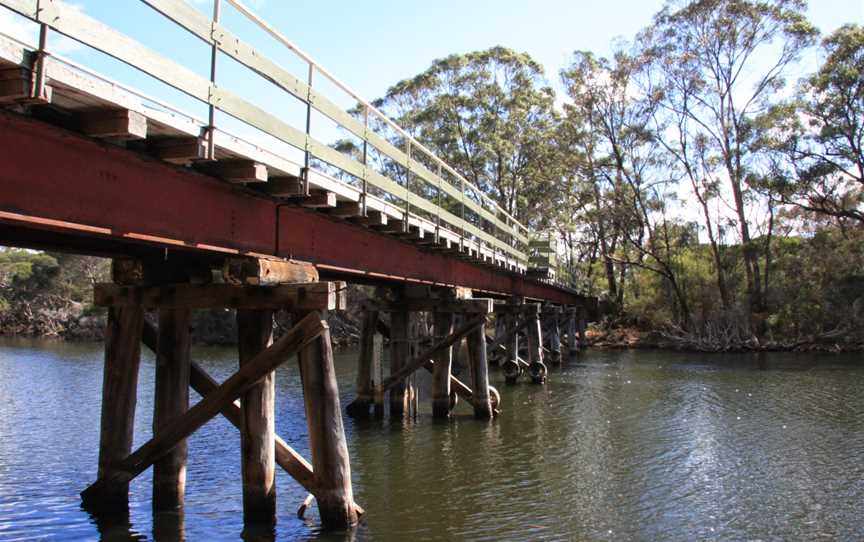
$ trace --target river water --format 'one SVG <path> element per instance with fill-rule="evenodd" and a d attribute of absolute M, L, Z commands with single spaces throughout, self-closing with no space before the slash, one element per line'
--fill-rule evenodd
<path fill-rule="evenodd" d="M 294 516 L 305 492 L 280 470 L 277 474 L 279 521 L 274 533 L 242 532 L 239 436 L 223 418 L 211 421 L 190 438 L 186 513 L 183 522 L 156 521 L 150 516 L 150 471 L 131 484 L 130 517 L 98 522 L 80 508 L 78 492 L 94 480 L 97 461 L 102 345 L 29 340 L 3 339 L 0 350 L 0 540 L 146 540 L 204 540 L 275 539 L 444 540 L 864 540 L 864 360 L 861 355 L 780 354 L 719 356 L 650 351 L 590 351 L 551 372 L 548 384 L 505 386 L 501 373 L 491 374 L 502 395 L 502 417 L 490 423 L 474 420 L 463 403 L 452 422 L 434 423 L 421 393 L 421 413 L 416 422 L 346 421 L 355 497 L 368 513 L 364 524 L 351 534 L 319 534 L 315 508 L 305 521 Z M 296 364 L 290 362 L 277 372 L 277 432 L 308 458 L 302 396 Z M 135 435 L 136 447 L 151 436 L 153 357 L 147 355 L 142 364 Z M 229 348 L 195 348 L 193 357 L 221 380 L 235 370 L 236 358 Z M 353 394 L 354 354 L 336 357 L 343 407 Z"/>

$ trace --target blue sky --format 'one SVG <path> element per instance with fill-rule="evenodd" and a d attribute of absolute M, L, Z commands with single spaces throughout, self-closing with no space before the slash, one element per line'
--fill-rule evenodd
<path fill-rule="evenodd" d="M 499 44 L 528 53 L 544 65 L 550 83 L 557 87 L 557 72 L 567 64 L 572 51 L 582 49 L 608 55 L 611 41 L 617 37 L 630 38 L 650 21 L 652 15 L 662 7 L 663 0 L 624 0 L 603 2 L 579 0 L 438 0 L 428 3 L 371 0 L 354 2 L 311 0 L 246 0 L 248 5 L 321 64 L 368 99 L 378 97 L 394 82 L 421 72 L 436 58 L 485 48 Z M 197 71 L 206 74 L 207 50 L 184 39 L 183 34 L 160 23 L 147 7 L 137 0 L 70 0 L 89 14 L 127 32 L 163 53 L 184 62 L 202 66 Z M 808 15 L 825 34 L 846 22 L 864 23 L 864 0 L 811 0 Z M 229 6 L 224 12 L 228 26 L 257 46 L 289 62 L 288 58 L 277 53 L 278 47 L 242 24 Z M 67 46 L 65 52 L 77 60 L 87 60 L 85 51 Z M 213 0 L 191 0 L 200 10 L 210 13 Z M 0 31 L 18 22 L 5 15 L 0 17 Z M 298 76 L 303 73 L 301 65 L 292 63 Z"/>

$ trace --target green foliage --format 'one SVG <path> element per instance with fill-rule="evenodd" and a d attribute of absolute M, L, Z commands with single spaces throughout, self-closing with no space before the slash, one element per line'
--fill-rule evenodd
<path fill-rule="evenodd" d="M 47 253 L 16 249 L 0 249 L 0 332 L 12 333 L 61 334 L 71 322 L 83 314 L 92 313 L 92 287 L 94 283 L 107 281 L 110 273 L 110 260 L 58 253 Z"/>
<path fill-rule="evenodd" d="M 552 150 L 548 144 L 555 128 L 554 93 L 545 83 L 542 67 L 528 55 L 502 47 L 438 59 L 424 72 L 394 85 L 374 105 L 384 110 L 419 141 L 494 200 L 506 211 L 524 222 L 542 221 L 545 204 L 554 191 L 549 188 L 556 180 Z M 398 137 L 391 140 L 399 146 Z"/>

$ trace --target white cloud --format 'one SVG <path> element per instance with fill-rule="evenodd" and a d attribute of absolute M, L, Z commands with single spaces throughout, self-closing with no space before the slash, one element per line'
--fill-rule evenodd
<path fill-rule="evenodd" d="M 33 46 L 37 43 L 38 27 L 36 23 L 29 20 L 24 17 L 10 11 L 4 9 L 0 11 L 0 33 L 10 37 L 27 45 Z"/>

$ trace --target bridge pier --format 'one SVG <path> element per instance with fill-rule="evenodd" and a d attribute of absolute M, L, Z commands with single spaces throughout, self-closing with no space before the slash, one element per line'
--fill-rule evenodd
<path fill-rule="evenodd" d="M 262 276 L 239 276 L 227 267 L 223 271 L 227 284 L 190 283 L 188 273 L 183 277 L 161 261 L 154 267 L 116 262 L 113 267 L 116 284 L 99 284 L 94 289 L 95 305 L 109 307 L 103 394 L 98 479 L 80 494 L 86 507 L 95 513 L 128 509 L 128 483 L 150 466 L 154 467 L 153 513 L 171 511 L 182 515 L 186 473 L 186 438 L 220 412 L 241 432 L 244 523 L 248 526 L 271 526 L 276 522 L 275 483 L 276 463 L 316 498 L 324 529 L 345 529 L 355 524 L 362 510 L 354 503 L 345 435 L 342 424 L 329 331 L 321 315 L 327 310 L 344 309 L 344 283 L 312 282 L 261 285 Z M 237 309 L 240 369 L 220 385 L 190 359 L 189 325 L 191 309 Z M 312 457 L 311 465 L 274 433 L 275 398 L 274 369 L 296 353 L 299 359 Z M 141 342 L 157 353 L 154 437 L 133 452 L 131 448 Z M 283 309 L 296 313 L 295 326 L 273 343 L 273 311 Z M 159 311 L 159 329 L 144 321 L 144 310 Z M 273 262 L 276 267 L 300 266 L 318 278 L 313 266 L 291 262 Z M 203 399 L 189 409 L 189 386 L 201 395 Z"/>
<path fill-rule="evenodd" d="M 456 290 L 445 288 L 412 287 L 403 290 L 389 298 L 379 296 L 364 303 L 364 331 L 361 337 L 361 353 L 358 363 L 357 397 L 345 410 L 352 417 L 368 416 L 368 399 L 370 392 L 376 404 L 376 416 L 383 416 L 383 395 L 389 391 L 390 415 L 392 419 L 402 418 L 409 407 L 416 413 L 418 395 L 412 384 L 413 374 L 421 367 L 432 373 L 432 395 L 433 417 L 440 419 L 448 418 L 460 396 L 474 407 L 477 418 L 488 418 L 498 413 L 498 392 L 489 383 L 485 325 L 488 314 L 492 312 L 493 304 L 490 299 L 473 299 Z M 390 374 L 387 378 L 374 380 L 376 359 L 369 337 L 380 339 L 381 334 L 389 338 L 391 351 Z M 464 338 L 468 342 L 469 350 L 470 387 L 452 375 L 453 354 Z M 426 341 L 420 340 L 426 320 L 420 317 L 426 314 L 433 315 L 433 345 L 424 349 Z M 390 327 L 370 314 L 390 313 Z M 382 334 L 372 333 L 373 326 Z"/>
<path fill-rule="evenodd" d="M 555 306 L 544 307 L 542 312 L 544 336 L 543 344 L 548 352 L 550 361 L 553 365 L 560 366 L 562 361 L 561 350 L 561 339 L 559 322 L 560 308 Z"/>

